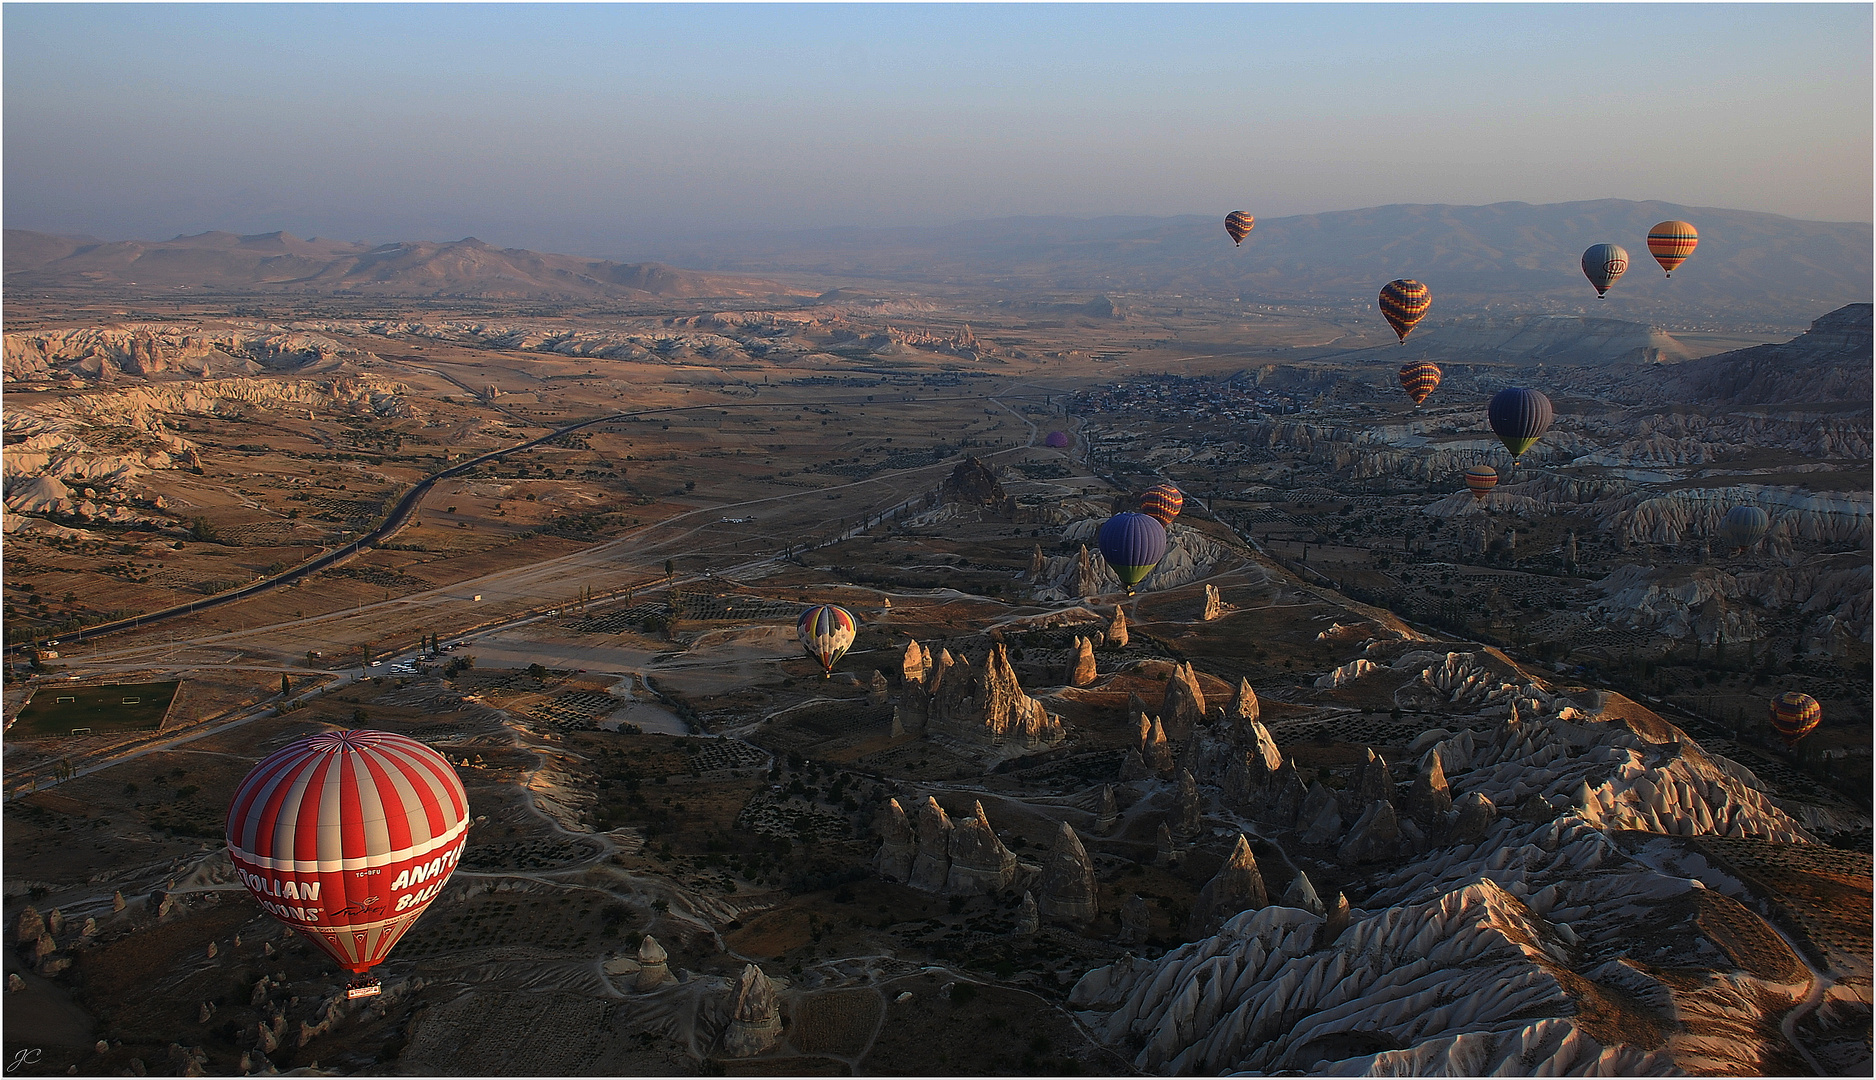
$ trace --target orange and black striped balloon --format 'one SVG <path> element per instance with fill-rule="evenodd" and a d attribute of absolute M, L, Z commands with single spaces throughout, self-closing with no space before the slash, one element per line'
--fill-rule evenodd
<path fill-rule="evenodd" d="M 1498 474 L 1492 466 L 1479 465 L 1468 468 L 1464 475 L 1465 482 L 1476 501 L 1483 501 L 1498 482 Z"/>
<path fill-rule="evenodd" d="M 1770 724 L 1789 749 L 1816 728 L 1821 720 L 1821 705 L 1809 695 L 1797 692 L 1786 692 L 1773 699 L 1770 704 Z"/>
<path fill-rule="evenodd" d="M 1177 518 L 1183 507 L 1183 493 L 1172 483 L 1162 483 L 1147 490 L 1142 496 L 1140 504 L 1140 512 L 1156 519 L 1165 527 L 1169 529 L 1173 521 Z"/>
<path fill-rule="evenodd" d="M 1241 244 L 1242 239 L 1252 231 L 1256 219 L 1249 213 L 1245 211 L 1234 211 L 1225 218 L 1225 227 L 1228 233 L 1234 241 L 1234 245 Z"/>
<path fill-rule="evenodd" d="M 1388 323 L 1395 329 L 1401 342 L 1423 317 L 1430 306 L 1430 292 L 1425 285 L 1410 279 L 1397 279 L 1384 286 L 1380 293 L 1379 306 Z"/>
<path fill-rule="evenodd" d="M 1398 377 L 1401 386 L 1411 398 L 1416 406 L 1421 405 L 1424 401 L 1439 385 L 1442 373 L 1440 368 L 1431 362 L 1421 361 L 1404 364 L 1400 369 Z"/>
<path fill-rule="evenodd" d="M 1698 233 L 1693 225 L 1684 221 L 1671 220 L 1658 223 L 1650 231 L 1647 237 L 1647 247 L 1669 277 L 1694 251 L 1698 242 Z"/>

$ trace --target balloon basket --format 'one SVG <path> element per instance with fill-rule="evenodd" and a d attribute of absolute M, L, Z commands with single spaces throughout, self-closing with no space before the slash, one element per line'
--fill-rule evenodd
<path fill-rule="evenodd" d="M 380 979 L 369 977 L 360 977 L 348 981 L 345 988 L 345 994 L 348 1001 L 382 994 L 382 985 Z"/>

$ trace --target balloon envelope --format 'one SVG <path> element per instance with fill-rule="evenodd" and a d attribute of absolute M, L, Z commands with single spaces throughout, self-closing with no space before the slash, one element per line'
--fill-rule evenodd
<path fill-rule="evenodd" d="M 1173 521 L 1177 518 L 1183 507 L 1183 495 L 1178 487 L 1170 483 L 1162 483 L 1147 490 L 1142 496 L 1140 504 L 1140 511 L 1158 521 L 1164 528 L 1169 529 Z"/>
<path fill-rule="evenodd" d="M 1498 474 L 1492 466 L 1479 465 L 1468 468 L 1464 475 L 1465 483 L 1477 501 L 1483 501 L 1498 482 Z"/>
<path fill-rule="evenodd" d="M 822 605 L 807 609 L 799 618 L 797 626 L 798 636 L 805 651 L 819 662 L 828 673 L 853 643 L 857 630 L 857 624 L 852 614 L 842 607 L 831 605 Z"/>
<path fill-rule="evenodd" d="M 1669 277 L 1694 251 L 1698 242 L 1698 234 L 1693 225 L 1685 221 L 1669 220 L 1657 224 L 1648 232 L 1647 243 L 1649 250 Z"/>
<path fill-rule="evenodd" d="M 1405 364 L 1400 368 L 1398 377 L 1400 384 L 1417 407 L 1436 389 L 1440 382 L 1442 373 L 1440 368 L 1430 362 L 1420 361 Z"/>
<path fill-rule="evenodd" d="M 1422 319 L 1430 306 L 1430 292 L 1425 285 L 1410 279 L 1396 279 L 1382 288 L 1379 298 L 1379 306 L 1387 322 L 1396 330 L 1399 340 L 1403 341 L 1416 324 Z"/>
<path fill-rule="evenodd" d="M 1143 513 L 1123 512 L 1111 517 L 1098 531 L 1097 543 L 1103 557 L 1129 591 L 1149 574 L 1165 553 L 1167 544 L 1165 529 L 1158 520 Z"/>
<path fill-rule="evenodd" d="M 1514 458 L 1518 458 L 1547 431 L 1554 417 L 1553 408 L 1548 398 L 1540 392 L 1524 388 L 1506 388 L 1494 396 L 1488 407 L 1488 418 L 1491 427 Z"/>
<path fill-rule="evenodd" d="M 1050 431 L 1045 438 L 1045 445 L 1052 448 L 1065 448 L 1069 446 L 1071 441 L 1069 436 L 1065 431 Z"/>
<path fill-rule="evenodd" d="M 382 960 L 440 891 L 460 859 L 469 829 L 467 795 L 451 764 L 433 749 L 405 736 L 373 730 L 333 730 L 302 737 L 261 760 L 240 783 L 229 808 L 226 840 L 237 876 L 272 917 L 307 937 L 348 971 L 362 973 Z"/>
<path fill-rule="evenodd" d="M 1752 546 L 1765 536 L 1769 528 L 1769 517 L 1763 509 L 1755 506 L 1736 506 L 1728 511 L 1721 523 L 1718 531 L 1723 544 L 1729 548 L 1744 548 Z"/>
<path fill-rule="evenodd" d="M 1788 747 L 1793 746 L 1816 728 L 1821 720 L 1821 708 L 1818 702 L 1810 696 L 1799 692 L 1786 692 L 1773 699 L 1770 705 L 1770 722 L 1775 731 Z"/>
<path fill-rule="evenodd" d="M 1254 217 L 1246 211 L 1234 211 L 1225 218 L 1225 227 L 1235 244 L 1241 244 L 1242 239 L 1254 228 Z"/>
<path fill-rule="evenodd" d="M 1596 289 L 1600 298 L 1627 270 L 1629 263 L 1628 253 L 1618 245 L 1605 243 L 1591 246 L 1583 254 L 1581 263 L 1584 274 Z"/>

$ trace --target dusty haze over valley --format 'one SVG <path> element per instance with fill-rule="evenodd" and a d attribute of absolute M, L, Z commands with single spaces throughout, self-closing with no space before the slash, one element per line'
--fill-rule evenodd
<path fill-rule="evenodd" d="M 1872 302 L 1870 9 L 1843 5 L 1482 6 L 13 6 L 6 8 L 3 497 L 5 1051 L 9 1075 L 1869 1075 L 1872 1061 Z M 1663 41 L 1701 61 L 1662 70 Z"/>

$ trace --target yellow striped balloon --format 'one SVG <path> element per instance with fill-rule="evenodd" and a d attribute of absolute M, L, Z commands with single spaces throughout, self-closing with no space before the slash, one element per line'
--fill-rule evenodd
<path fill-rule="evenodd" d="M 1430 306 L 1430 292 L 1425 285 L 1410 279 L 1397 279 L 1384 286 L 1380 293 L 1379 305 L 1384 317 L 1395 330 L 1401 342 L 1424 316 Z"/>
<path fill-rule="evenodd" d="M 1234 245 L 1240 245 L 1243 238 L 1250 233 L 1254 226 L 1255 219 L 1251 214 L 1245 211 L 1234 211 L 1225 218 L 1225 227 L 1228 233 L 1234 241 Z"/>
<path fill-rule="evenodd" d="M 1797 692 L 1786 692 L 1773 699 L 1770 704 L 1770 723 L 1774 730 L 1790 749 L 1816 728 L 1821 720 L 1821 705 L 1809 695 Z"/>
<path fill-rule="evenodd" d="M 1693 225 L 1684 221 L 1671 220 L 1658 223 L 1650 231 L 1647 237 L 1647 247 L 1669 277 L 1694 251 L 1698 242 L 1698 233 Z"/>
<path fill-rule="evenodd" d="M 1440 382 L 1442 373 L 1440 368 L 1431 362 L 1420 361 L 1405 364 L 1400 368 L 1398 376 L 1400 384 L 1418 407 L 1436 389 Z"/>
<path fill-rule="evenodd" d="M 1467 469 L 1464 475 L 1465 482 L 1476 501 L 1484 501 L 1490 492 L 1498 482 L 1498 474 L 1492 466 L 1478 465 Z"/>

